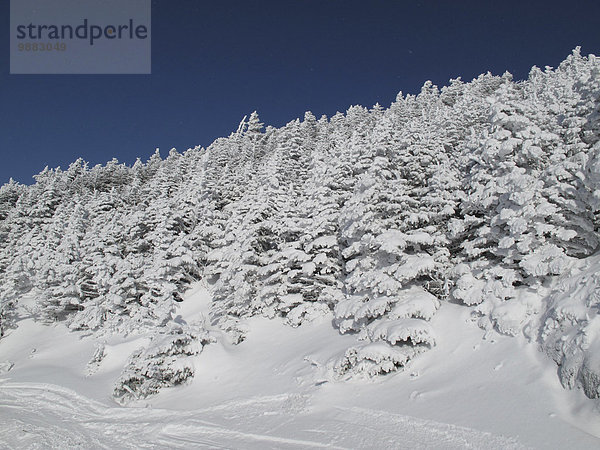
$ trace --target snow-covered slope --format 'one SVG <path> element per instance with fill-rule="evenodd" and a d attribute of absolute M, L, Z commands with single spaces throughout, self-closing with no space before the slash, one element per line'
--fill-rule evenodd
<path fill-rule="evenodd" d="M 510 445 L 500 436 L 546 446 L 572 438 L 584 446 L 588 439 L 565 424 L 571 423 L 595 433 L 600 390 L 600 58 L 581 55 L 578 47 L 555 69 L 533 67 L 527 80 L 515 82 L 510 75 L 484 74 L 467 83 L 457 78 L 441 89 L 426 81 L 418 95 L 398 95 L 388 108 L 354 106 L 327 119 L 309 113 L 280 128 L 264 127 L 255 111 L 228 137 L 180 154 L 174 148 L 164 160 L 158 151 L 146 162 L 127 166 L 115 160 L 90 168 L 85 161 L 40 173 L 31 187 L 10 182 L 0 188 L 0 368 L 7 378 L 4 392 L 26 417 L 33 407 L 22 383 L 45 383 L 53 393 L 62 385 L 81 397 L 81 405 L 68 406 L 59 413 L 95 402 L 94 422 L 111 413 L 114 404 L 211 411 L 222 434 L 258 435 L 345 446 L 389 443 L 377 433 L 402 425 L 416 430 L 413 439 L 428 443 L 422 420 L 437 430 L 469 427 L 473 443 L 482 443 L 481 431 L 493 433 L 490 446 Z M 147 436 L 156 436 L 165 430 L 159 420 L 148 422 Z M 302 424 L 313 420 L 327 424 L 320 439 L 314 436 L 321 428 Z M 203 282 L 211 297 L 193 293 Z M 573 393 L 555 390 L 559 383 Z"/>
<path fill-rule="evenodd" d="M 331 316 L 292 329 L 279 319 L 251 318 L 246 341 L 236 346 L 221 341 L 207 346 L 193 361 L 197 373 L 190 384 L 161 391 L 157 396 L 121 407 L 112 400 L 112 387 L 130 351 L 145 343 L 144 338 L 114 338 L 106 340 L 107 356 L 93 369 L 87 364 L 94 354 L 97 341 L 93 336 L 68 331 L 61 323 L 49 327 L 27 319 L 0 345 L 0 361 L 10 360 L 15 366 L 0 376 L 0 445 L 10 448 L 42 447 L 67 448 L 195 448 L 478 448 L 597 448 L 600 442 L 600 420 L 583 394 L 564 391 L 555 375 L 554 365 L 525 340 L 484 332 L 473 323 L 466 308 L 444 302 L 432 324 L 438 332 L 440 344 L 414 362 L 404 371 L 374 381 L 366 380 L 339 381 L 332 376 L 331 359 L 355 339 L 340 334 L 330 326 Z M 181 322 L 203 321 L 211 295 L 200 286 L 193 287 L 178 311 Z"/>

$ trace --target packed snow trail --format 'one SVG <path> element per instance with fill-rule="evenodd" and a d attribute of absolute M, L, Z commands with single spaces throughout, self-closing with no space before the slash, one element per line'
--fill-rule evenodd
<path fill-rule="evenodd" d="M 186 448 L 194 447 L 225 448 L 430 448 L 462 449 L 467 448 L 525 448 L 515 440 L 468 428 L 423 419 L 360 408 L 332 408 L 327 411 L 298 410 L 289 404 L 299 401 L 298 396 L 290 395 L 259 397 L 194 411 L 177 411 L 164 409 L 108 407 L 65 388 L 54 385 L 3 381 L 0 385 L 0 444 L 3 448 Z"/>

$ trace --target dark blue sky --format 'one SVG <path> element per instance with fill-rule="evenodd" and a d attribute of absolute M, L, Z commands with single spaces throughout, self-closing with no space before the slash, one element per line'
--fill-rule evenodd
<path fill-rule="evenodd" d="M 517 78 L 525 78 L 531 66 L 557 66 L 577 44 L 582 46 L 582 53 L 600 54 L 600 1 L 496 1 L 312 0 L 246 1 L 158 0 L 152 2 L 152 75 L 9 75 L 9 1 L 0 0 L 0 16 L 5 44 L 0 46 L 0 185 L 12 177 L 25 184 L 45 166 L 65 168 L 80 155 L 92 165 L 116 158 L 131 165 L 137 156 L 146 160 L 158 146 L 164 157 L 173 146 L 181 152 L 196 145 L 208 146 L 214 139 L 234 131 L 242 117 L 256 109 L 265 124 L 280 126 L 310 110 L 317 116 L 343 111 L 353 104 L 388 106 L 399 91 L 415 94 L 426 79 L 442 86 L 451 78 L 461 76 L 466 81 L 488 70 L 498 75 L 509 69 Z"/>

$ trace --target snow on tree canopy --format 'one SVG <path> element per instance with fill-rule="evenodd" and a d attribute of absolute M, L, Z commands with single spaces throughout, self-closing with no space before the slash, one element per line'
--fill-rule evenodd
<path fill-rule="evenodd" d="M 0 188 L 0 336 L 19 326 L 21 302 L 38 321 L 58 322 L 101 338 L 111 334 L 156 334 L 149 347 L 134 354 L 115 390 L 118 398 L 148 395 L 163 387 L 185 381 L 193 373 L 191 362 L 207 339 L 203 334 L 177 330 L 176 309 L 193 281 L 204 280 L 212 293 L 207 325 L 220 328 L 230 342 L 243 342 L 247 332 L 246 319 L 257 315 L 282 320 L 295 328 L 326 315 L 341 333 L 356 336 L 356 344 L 338 355 L 331 367 L 340 377 L 373 376 L 404 368 L 414 357 L 436 345 L 435 316 L 444 301 L 457 302 L 470 309 L 482 327 L 510 335 L 525 334 L 555 360 L 565 387 L 581 387 L 588 396 L 597 398 L 600 375 L 597 309 L 597 255 L 600 245 L 600 61 L 594 56 L 583 57 L 577 48 L 555 69 L 532 69 L 527 80 L 514 82 L 511 75 L 482 75 L 467 84 L 457 78 L 441 89 L 427 81 L 417 95 L 398 95 L 389 108 L 353 106 L 347 112 L 317 119 L 310 112 L 280 128 L 264 127 L 256 111 L 243 119 L 235 132 L 205 148 L 193 148 L 182 154 L 172 149 L 164 160 L 158 150 L 147 162 L 137 161 L 131 168 L 114 160 L 92 167 L 78 159 L 65 170 L 45 168 L 28 187 L 11 181 Z"/>

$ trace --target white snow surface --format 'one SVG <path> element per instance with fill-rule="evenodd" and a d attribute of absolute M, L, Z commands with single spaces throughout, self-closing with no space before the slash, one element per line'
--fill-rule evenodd
<path fill-rule="evenodd" d="M 372 380 L 336 381 L 332 373 L 332 360 L 357 341 L 353 335 L 341 335 L 331 325 L 332 315 L 292 328 L 281 321 L 255 317 L 247 321 L 247 339 L 239 345 L 229 345 L 220 331 L 208 329 L 218 337 L 217 343 L 207 345 L 195 359 L 196 375 L 188 385 L 166 389 L 154 397 L 120 406 L 111 397 L 113 385 L 131 352 L 149 341 L 146 336 L 105 338 L 105 342 L 80 332 L 71 332 L 61 323 L 49 327 L 25 318 L 3 338 L 0 348 L 0 448 L 292 448 L 495 448 L 598 448 L 600 444 L 600 415 L 581 391 L 564 391 L 556 375 L 556 365 L 522 337 L 509 337 L 481 330 L 471 321 L 469 308 L 445 302 L 431 321 L 439 344 L 409 364 L 405 370 Z M 180 307 L 178 321 L 203 324 L 211 300 L 207 290 L 199 283 L 190 290 Z M 99 345 L 105 344 L 105 357 L 98 364 L 88 365 Z"/>

